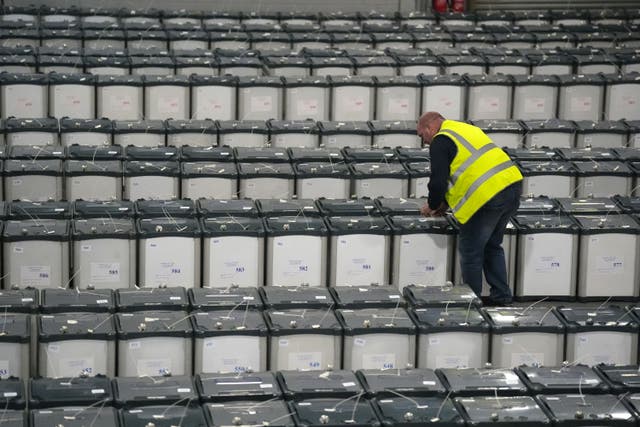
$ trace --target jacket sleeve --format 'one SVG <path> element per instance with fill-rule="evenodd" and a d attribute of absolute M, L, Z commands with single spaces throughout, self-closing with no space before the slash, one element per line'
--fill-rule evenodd
<path fill-rule="evenodd" d="M 442 135 L 438 135 L 433 140 L 430 146 L 431 176 L 428 186 L 429 193 L 428 196 L 428 204 L 431 209 L 437 209 L 445 200 L 445 196 L 448 186 L 448 181 L 450 174 L 450 166 L 457 152 L 457 148 L 454 142 L 446 136 Z"/>

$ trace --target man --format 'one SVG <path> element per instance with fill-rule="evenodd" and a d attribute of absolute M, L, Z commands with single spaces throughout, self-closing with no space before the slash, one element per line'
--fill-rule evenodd
<path fill-rule="evenodd" d="M 479 128 L 465 123 L 446 119 L 438 112 L 427 112 L 420 117 L 416 131 L 425 144 L 430 146 L 431 168 L 428 202 L 420 211 L 425 216 L 442 216 L 450 206 L 453 215 L 459 224 L 459 250 L 463 280 L 480 296 L 482 289 L 482 271 L 490 287 L 489 304 L 510 304 L 513 297 L 508 284 L 504 251 L 501 245 L 509 218 L 517 212 L 522 191 L 522 175 L 503 150 L 493 144 L 488 136 Z"/>

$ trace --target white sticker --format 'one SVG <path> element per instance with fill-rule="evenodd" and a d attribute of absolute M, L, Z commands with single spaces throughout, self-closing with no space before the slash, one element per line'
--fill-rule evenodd
<path fill-rule="evenodd" d="M 347 272 L 348 276 L 354 279 L 364 276 L 371 276 L 377 270 L 376 266 L 372 263 L 370 259 L 361 257 L 362 258 L 353 258 L 350 260 L 351 268 L 349 268 Z M 340 244 L 349 244 L 349 242 L 345 240 L 340 240 Z"/>
<path fill-rule="evenodd" d="M 142 359 L 137 361 L 136 368 L 138 376 L 148 375 L 153 376 L 162 376 L 172 372 L 172 366 L 171 359 L 167 358 L 160 359 Z"/>
<path fill-rule="evenodd" d="M 191 389 L 189 388 L 178 388 L 177 391 L 179 393 L 190 393 L 191 391 Z"/>
<path fill-rule="evenodd" d="M 593 107 L 593 102 L 592 97 L 586 96 L 580 97 L 572 96 L 570 99 L 570 112 L 590 112 Z"/>
<path fill-rule="evenodd" d="M 51 266 L 21 266 L 20 271 L 20 282 L 21 286 L 25 286 L 40 287 L 51 287 Z"/>
<path fill-rule="evenodd" d="M 479 106 L 479 110 L 483 112 L 498 112 L 500 109 L 500 98 L 496 97 L 481 97 L 478 102 Z"/>
<path fill-rule="evenodd" d="M 522 365 L 533 366 L 540 366 L 544 365 L 545 360 L 544 353 L 531 353 L 527 352 L 521 353 L 516 352 L 511 354 L 511 364 L 510 366 L 514 367 Z"/>
<path fill-rule="evenodd" d="M 362 347 L 366 345 L 366 340 L 362 338 L 355 338 L 353 343 L 354 343 L 355 346 L 359 346 Z"/>
<path fill-rule="evenodd" d="M 34 99 L 23 96 L 19 96 L 15 97 L 15 95 L 12 95 L 11 98 L 14 105 L 22 107 L 31 110 L 36 102 Z M 8 86 L 6 91 L 12 91 L 17 88 L 11 87 L 13 86 Z"/>
<path fill-rule="evenodd" d="M 51 353 L 58 353 L 60 349 L 59 345 L 55 344 L 49 344 L 47 347 L 47 351 Z"/>
<path fill-rule="evenodd" d="M 387 105 L 387 112 L 393 114 L 405 114 L 409 112 L 409 105 L 410 107 L 409 99 L 405 98 L 389 98 Z"/>
<path fill-rule="evenodd" d="M 428 341 L 430 345 L 439 345 L 440 343 L 440 341 L 438 337 L 429 337 Z"/>
<path fill-rule="evenodd" d="M 82 101 L 81 102 L 81 98 L 73 94 L 66 94 L 62 95 L 55 95 L 56 99 L 60 99 L 63 105 L 67 107 L 76 107 L 80 105 Z M 60 87 L 56 87 L 56 91 L 59 92 L 62 88 Z"/>
<path fill-rule="evenodd" d="M 297 100 L 296 105 L 298 115 L 309 116 L 313 116 L 318 113 L 319 105 L 319 101 L 315 99 L 300 99 L 302 100 Z"/>
<path fill-rule="evenodd" d="M 596 271 L 600 273 L 624 273 L 624 258 L 618 256 L 613 255 L 609 256 L 600 256 L 596 257 Z"/>
<path fill-rule="evenodd" d="M 279 339 L 278 341 L 279 347 L 287 347 L 289 344 L 289 340 L 285 339 Z"/>
<path fill-rule="evenodd" d="M 182 266 L 174 261 L 160 261 L 157 267 L 158 267 L 153 276 L 156 281 L 160 282 L 164 282 L 171 281 L 175 277 L 177 277 L 183 274 L 183 270 Z"/>
<path fill-rule="evenodd" d="M 98 262 L 90 262 L 90 283 L 115 283 L 120 282 L 120 263 Z"/>
<path fill-rule="evenodd" d="M 356 385 L 356 383 L 352 382 L 346 382 L 342 383 L 342 386 L 345 387 L 355 387 Z"/>
<path fill-rule="evenodd" d="M 114 110 L 123 113 L 129 113 L 133 111 L 134 106 L 132 97 L 126 95 L 119 94 L 115 95 L 111 95 L 109 98 L 109 105 L 113 106 Z"/>
<path fill-rule="evenodd" d="M 22 254 L 24 252 L 24 248 L 15 246 L 13 248 L 13 252 L 18 254 Z"/>
<path fill-rule="evenodd" d="M 104 394 L 105 392 L 105 390 L 103 389 L 92 389 L 91 392 L 93 394 Z"/>
<path fill-rule="evenodd" d="M 5 397 L 17 397 L 17 392 L 4 392 L 3 395 Z"/>
<path fill-rule="evenodd" d="M 250 96 L 250 112 L 268 112 L 272 110 L 273 106 L 273 101 L 272 96 L 267 95 L 263 96 Z"/>
<path fill-rule="evenodd" d="M 422 381 L 422 384 L 428 386 L 435 386 L 436 384 L 436 382 L 434 381 Z"/>
<path fill-rule="evenodd" d="M 209 108 L 215 111 L 216 110 L 220 110 L 221 112 L 224 108 L 224 103 L 217 99 L 209 99 L 206 101 L 209 105 Z"/>
<path fill-rule="evenodd" d="M 364 111 L 365 103 L 364 99 L 360 98 L 347 98 L 342 101 L 346 111 L 349 112 L 360 112 Z"/>
<path fill-rule="evenodd" d="M 301 369 L 304 370 L 313 370 L 320 369 L 322 365 L 322 352 L 295 352 L 288 355 L 288 369 L 293 370 Z"/>
<path fill-rule="evenodd" d="M 13 373 L 9 371 L 9 361 L 7 360 L 0 360 L 0 378 L 6 378 L 15 373 Z"/>
<path fill-rule="evenodd" d="M 77 376 L 81 374 L 90 375 L 94 375 L 100 372 L 95 372 L 95 364 L 93 358 L 61 358 L 59 364 L 59 369 L 58 374 L 65 376 Z"/>
<path fill-rule="evenodd" d="M 180 103 L 178 97 L 168 96 L 159 96 L 157 105 L 158 107 L 158 112 L 162 114 L 166 115 L 166 117 L 172 117 L 176 114 L 180 112 Z"/>
<path fill-rule="evenodd" d="M 21 302 L 25 303 L 29 302 L 33 302 L 33 298 L 29 298 L 31 297 L 27 298 L 23 298 L 22 297 Z"/>
<path fill-rule="evenodd" d="M 437 355 L 436 358 L 436 364 L 435 368 L 467 368 L 469 364 L 469 357 L 465 355 Z"/>
<path fill-rule="evenodd" d="M 218 354 L 219 362 L 222 366 L 221 371 L 228 372 L 234 372 L 238 373 L 247 371 L 248 367 L 251 366 L 250 362 L 244 357 L 240 358 L 236 357 L 222 357 Z"/>
<path fill-rule="evenodd" d="M 548 256 L 540 256 L 536 261 L 535 268 L 536 272 L 541 273 L 551 273 L 558 272 L 561 267 L 561 263 L 559 257 L 550 255 Z"/>
<path fill-rule="evenodd" d="M 513 344 L 513 338 L 511 337 L 506 337 L 506 336 L 502 338 L 502 342 L 505 344 Z"/>
<path fill-rule="evenodd" d="M 182 298 L 179 296 L 171 296 L 170 295 L 169 300 L 174 301 L 180 301 Z"/>
<path fill-rule="evenodd" d="M 326 300 L 326 296 L 322 295 L 316 295 L 315 298 L 317 300 Z"/>
<path fill-rule="evenodd" d="M 411 263 L 407 262 L 405 265 L 407 266 L 406 271 L 406 275 L 410 278 L 414 278 L 417 280 L 423 279 L 427 275 L 432 275 L 436 273 L 437 267 L 436 263 L 432 259 L 428 258 L 414 258 Z M 408 244 L 412 244 L 412 242 L 408 242 Z"/>
<path fill-rule="evenodd" d="M 128 346 L 130 350 L 134 350 L 142 348 L 141 347 L 141 342 L 139 341 L 131 341 Z"/>
<path fill-rule="evenodd" d="M 635 108 L 638 102 L 638 100 L 635 96 L 631 95 L 622 95 L 622 101 L 621 105 L 623 106 L 625 105 L 630 107 Z"/>
<path fill-rule="evenodd" d="M 81 251 L 84 252 L 91 252 L 92 250 L 92 245 L 83 244 L 82 246 L 81 244 Z"/>
<path fill-rule="evenodd" d="M 108 300 L 106 299 L 100 299 L 96 300 L 96 303 L 99 304 L 107 304 L 108 302 Z"/>
<path fill-rule="evenodd" d="M 392 369 L 396 367 L 396 355 L 393 353 L 385 353 L 383 354 L 364 354 L 362 357 L 362 369 Z"/>
<path fill-rule="evenodd" d="M 534 113 L 545 113 L 546 99 L 544 98 L 526 97 L 524 103 L 524 112 L 529 114 Z"/>
<path fill-rule="evenodd" d="M 271 384 L 260 384 L 259 387 L 261 389 L 269 389 L 273 388 L 273 385 Z"/>

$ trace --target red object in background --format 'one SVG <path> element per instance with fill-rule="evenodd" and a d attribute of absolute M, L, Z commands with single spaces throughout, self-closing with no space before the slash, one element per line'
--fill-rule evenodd
<path fill-rule="evenodd" d="M 466 8 L 466 0 L 453 0 L 452 4 L 451 9 L 454 12 L 464 12 Z"/>
<path fill-rule="evenodd" d="M 441 13 L 446 13 L 448 10 L 448 4 L 447 0 L 432 0 L 432 8 L 434 12 Z"/>

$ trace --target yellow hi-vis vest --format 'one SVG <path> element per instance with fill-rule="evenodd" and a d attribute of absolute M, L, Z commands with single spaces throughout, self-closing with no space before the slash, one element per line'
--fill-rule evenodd
<path fill-rule="evenodd" d="M 523 179 L 523 176 L 504 151 L 494 144 L 491 140 L 480 128 L 461 122 L 445 119 L 437 135 L 444 135 L 448 137 L 456 144 L 457 152 L 450 166 L 449 187 L 445 195 L 446 200 L 452 211 L 455 218 L 462 224 L 466 223 L 478 210 L 498 193 L 510 185 Z"/>

